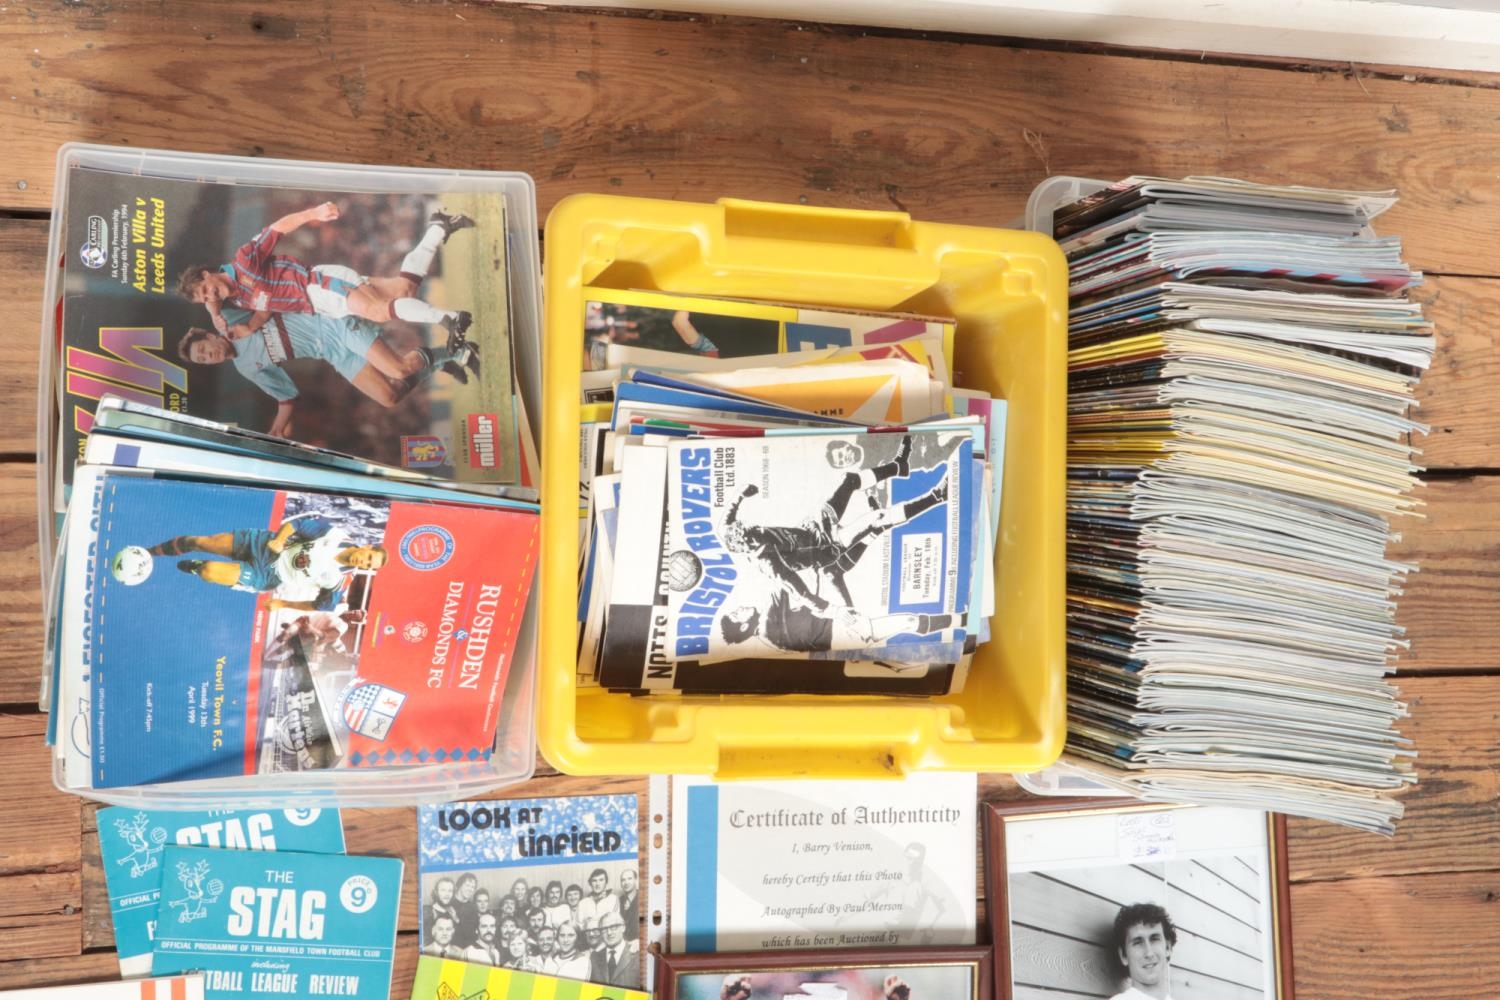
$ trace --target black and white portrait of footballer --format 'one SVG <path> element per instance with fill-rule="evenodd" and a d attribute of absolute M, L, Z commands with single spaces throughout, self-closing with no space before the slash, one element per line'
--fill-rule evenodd
<path fill-rule="evenodd" d="M 1010 996 L 1014 999 L 1061 995 L 1112 1000 L 1283 1000 L 1274 885 L 1276 875 L 1268 815 L 1243 809 L 1138 807 L 1058 815 L 1008 816 L 1004 821 L 1006 905 L 1009 914 Z"/>

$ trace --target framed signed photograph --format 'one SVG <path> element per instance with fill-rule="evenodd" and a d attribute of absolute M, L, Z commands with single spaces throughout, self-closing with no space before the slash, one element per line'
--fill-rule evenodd
<path fill-rule="evenodd" d="M 1071 1000 L 1292 1000 L 1284 819 L 1259 811 L 1154 804 L 1059 800 L 1039 806 L 1035 803 L 988 804 L 985 822 L 987 896 L 995 955 L 994 1000 L 1039 1000 L 1066 996 Z"/>
<path fill-rule="evenodd" d="M 653 949 L 656 959 L 655 1000 L 988 1000 L 991 995 L 991 948 L 957 945 L 953 947 L 776 951 L 667 955 Z"/>

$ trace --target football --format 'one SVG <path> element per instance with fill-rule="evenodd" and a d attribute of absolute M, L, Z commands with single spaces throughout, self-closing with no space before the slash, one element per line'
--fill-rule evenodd
<path fill-rule="evenodd" d="M 137 545 L 123 547 L 116 555 L 112 563 L 111 572 L 114 578 L 121 583 L 128 586 L 134 586 L 146 580 L 151 574 L 154 564 L 153 558 L 145 548 Z"/>
<path fill-rule="evenodd" d="M 678 592 L 687 591 L 697 584 L 702 575 L 703 566 L 701 561 L 691 550 L 681 549 L 673 552 L 668 556 L 667 563 L 668 584 L 671 589 Z"/>

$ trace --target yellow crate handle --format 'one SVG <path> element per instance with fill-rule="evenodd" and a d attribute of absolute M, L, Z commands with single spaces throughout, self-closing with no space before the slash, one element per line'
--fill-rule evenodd
<path fill-rule="evenodd" d="M 909 215 L 901 212 L 871 211 L 782 204 L 722 197 L 717 203 L 723 210 L 725 236 L 733 238 L 752 238 L 891 249 L 910 253 L 914 250 L 913 224 Z"/>

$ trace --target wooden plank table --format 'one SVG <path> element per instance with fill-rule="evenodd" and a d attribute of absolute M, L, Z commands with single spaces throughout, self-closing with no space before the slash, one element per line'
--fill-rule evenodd
<path fill-rule="evenodd" d="M 0 556 L 0 803 L 0 988 L 112 978 L 117 974 L 91 805 L 52 790 L 35 701 L 41 644 L 34 483 L 37 334 L 55 151 L 68 140 L 345 161 L 525 170 L 536 178 L 543 215 L 560 197 L 585 190 L 706 201 L 725 195 L 816 205 L 905 210 L 922 219 L 1001 225 L 1018 217 L 1028 191 L 1045 176 L 1203 173 L 1362 188 L 1399 187 L 1404 199 L 1380 224 L 1432 278 L 1422 291 L 1439 326 L 1439 355 L 1421 390 L 1429 478 L 1426 519 L 1411 521 L 1397 553 L 1422 563 L 1400 612 L 1413 647 L 1398 666 L 1422 773 L 1397 836 L 1389 840 L 1301 820 L 1290 825 L 1298 995 L 1309 1000 L 1404 996 L 1464 999 L 1500 995 L 1500 637 L 1494 627 L 1500 602 L 1500 411 L 1489 394 L 1500 389 L 1500 77 L 1471 74 L 1438 80 L 1417 71 L 1083 51 L 771 22 L 551 11 L 496 4 L 374 0 L 287 5 L 169 0 L 148 5 L 71 2 L 0 7 L 0 321 Z M 414 857 L 415 827 L 410 811 L 355 810 L 346 816 L 350 851 Z M 641 778 L 588 782 L 541 769 L 519 795 L 645 790 Z M 409 880 L 393 996 L 405 997 L 414 965 L 416 896 Z M 986 796 L 1019 796 L 1009 778 L 985 776 Z"/>

